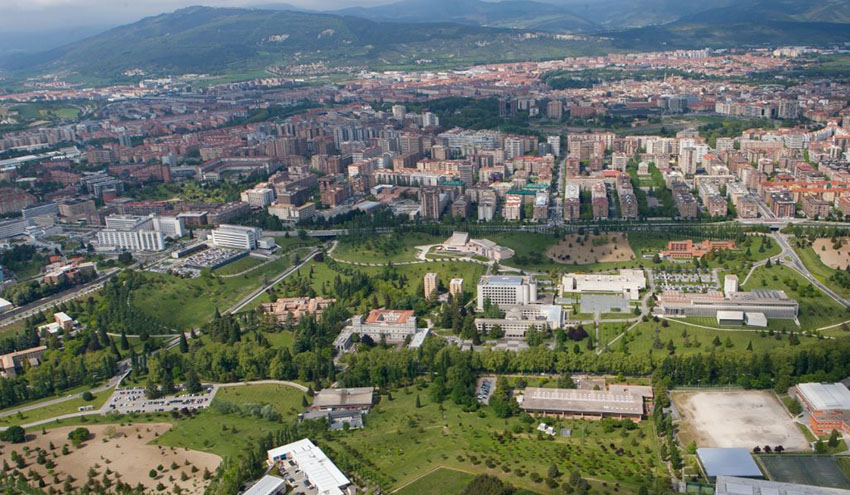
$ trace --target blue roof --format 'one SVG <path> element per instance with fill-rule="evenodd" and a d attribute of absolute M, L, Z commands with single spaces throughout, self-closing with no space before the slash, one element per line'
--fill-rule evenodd
<path fill-rule="evenodd" d="M 714 478 L 721 475 L 751 478 L 764 478 L 763 474 L 754 460 L 749 450 L 744 448 L 698 448 L 697 454 L 708 478 Z"/>

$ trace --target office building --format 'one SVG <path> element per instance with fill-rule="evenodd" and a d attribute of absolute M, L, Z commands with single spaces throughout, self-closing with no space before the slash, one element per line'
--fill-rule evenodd
<path fill-rule="evenodd" d="M 211 238 L 213 246 L 217 247 L 226 248 L 250 250 L 256 249 L 258 241 L 262 238 L 262 230 L 258 228 L 235 225 L 222 224 L 218 228 L 213 230 Z"/>
<path fill-rule="evenodd" d="M 661 315 L 678 317 L 679 316 L 718 317 L 718 313 L 725 318 L 730 316 L 728 312 L 739 312 L 744 319 L 750 318 L 756 321 L 760 321 L 764 318 L 771 319 L 797 319 L 799 306 L 796 300 L 789 298 L 783 290 L 756 290 L 748 292 L 735 292 L 728 296 L 716 291 L 712 291 L 705 293 L 685 293 L 672 291 L 663 293 L 659 297 L 656 311 Z"/>
<path fill-rule="evenodd" d="M 562 278 L 560 289 L 562 296 L 571 293 L 613 293 L 622 294 L 624 298 L 632 300 L 639 300 L 639 293 L 646 288 L 646 278 L 643 270 L 635 269 L 621 269 L 618 274 L 585 274 L 571 273 L 565 274 Z"/>
<path fill-rule="evenodd" d="M 42 356 L 47 349 L 46 345 L 36 347 L 10 353 L 0 356 L 0 376 L 7 378 L 12 378 L 21 373 L 26 365 L 32 367 L 38 366 Z"/>
<path fill-rule="evenodd" d="M 251 207 L 262 208 L 267 206 L 274 202 L 275 198 L 275 193 L 273 188 L 262 186 L 258 186 L 241 192 L 240 197 L 241 201 L 248 203 Z"/>
<path fill-rule="evenodd" d="M 262 310 L 267 314 L 274 315 L 278 323 L 285 324 L 289 322 L 296 324 L 301 320 L 312 315 L 318 320 L 326 308 L 335 302 L 335 299 L 328 299 L 320 297 L 309 298 L 307 297 L 290 297 L 286 298 L 279 298 L 271 303 L 265 303 L 261 305 Z"/>
<path fill-rule="evenodd" d="M 25 219 L 11 219 L 9 220 L 0 220 L 0 239 L 9 238 L 25 234 L 28 226 L 29 226 L 29 221 Z"/>
<path fill-rule="evenodd" d="M 338 350 L 343 352 L 348 350 L 353 342 L 351 337 L 356 333 L 362 340 L 366 335 L 374 342 L 384 341 L 391 344 L 398 344 L 404 342 L 408 337 L 412 338 L 417 331 L 416 318 L 412 310 L 402 310 L 374 309 L 367 316 L 359 315 L 352 317 L 350 325 L 346 326 L 334 341 L 334 347 Z"/>
<path fill-rule="evenodd" d="M 476 318 L 474 322 L 478 332 L 484 334 L 489 333 L 493 327 L 498 325 L 503 331 L 505 339 L 525 339 L 527 332 L 532 329 L 543 330 L 550 330 L 562 328 L 565 322 L 565 313 L 560 305 L 534 304 L 524 305 L 505 305 L 500 307 L 505 313 L 504 318 Z"/>
<path fill-rule="evenodd" d="M 477 287 L 477 311 L 483 311 L 486 299 L 492 304 L 500 307 L 510 305 L 525 305 L 537 302 L 537 283 L 531 276 L 512 276 L 489 275 L 480 277 Z"/>
<path fill-rule="evenodd" d="M 443 208 L 443 204 L 441 200 L 440 188 L 433 186 L 422 186 L 420 190 L 419 196 L 421 208 L 420 213 L 422 218 L 439 220 L 441 216 Z"/>

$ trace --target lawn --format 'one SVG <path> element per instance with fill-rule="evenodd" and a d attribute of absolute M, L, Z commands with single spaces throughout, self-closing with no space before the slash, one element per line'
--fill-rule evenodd
<path fill-rule="evenodd" d="M 333 257 L 340 260 L 361 263 L 377 263 L 415 261 L 418 250 L 414 246 L 433 244 L 439 244 L 445 241 L 445 237 L 413 232 L 400 236 L 396 234 L 388 234 L 368 237 L 364 239 L 356 239 L 344 238 L 340 240 L 333 252 Z"/>
<path fill-rule="evenodd" d="M 534 482 L 538 475 L 545 478 L 549 467 L 554 463 L 562 474 L 576 469 L 591 480 L 593 493 L 636 493 L 642 483 L 649 483 L 657 465 L 657 451 L 651 422 L 644 422 L 631 432 L 617 427 L 606 431 L 607 422 L 566 419 L 554 420 L 556 428 L 572 428 L 573 436 L 548 439 L 537 436 L 536 422 L 528 426 L 517 418 L 498 419 L 488 410 L 467 413 L 448 401 L 441 405 L 429 402 L 427 390 L 418 391 L 412 388 L 393 392 L 394 400 L 388 401 L 385 396 L 368 416 L 365 429 L 342 433 L 329 442 L 334 450 L 343 450 L 358 458 L 367 459 L 386 479 L 386 490 L 402 485 L 439 467 L 445 467 L 471 473 L 487 473 L 495 475 L 520 488 L 543 493 L 560 493 L 559 489 L 548 488 L 543 481 Z M 418 395 L 423 407 L 416 409 L 415 402 Z M 565 481 L 569 474 L 563 474 L 559 481 Z M 619 456 L 615 451 L 620 448 L 624 449 Z"/>
<path fill-rule="evenodd" d="M 267 265 L 262 269 L 253 271 L 241 276 L 228 278 L 202 276 L 194 279 L 184 279 L 165 274 L 151 273 L 144 274 L 150 283 L 133 293 L 132 303 L 147 314 L 158 319 L 168 325 L 178 329 L 196 328 L 211 319 L 216 309 L 222 312 L 276 276 L 291 265 L 290 257 L 284 256 Z"/>
<path fill-rule="evenodd" d="M 459 494 L 472 480 L 474 476 L 468 473 L 446 468 L 439 468 L 394 493 L 398 495 L 432 495 Z"/>
<path fill-rule="evenodd" d="M 78 412 L 78 407 L 91 405 L 96 410 L 103 406 L 111 395 L 112 391 L 111 389 L 94 394 L 94 399 L 90 401 L 86 401 L 81 398 L 75 398 L 67 401 L 38 408 L 15 415 L 0 417 L 0 426 L 4 426 L 21 425 L 55 417 L 67 414 Z"/>
<path fill-rule="evenodd" d="M 221 387 L 216 394 L 215 400 L 224 400 L 239 404 L 271 404 L 282 416 L 295 417 L 303 410 L 302 398 L 307 398 L 305 393 L 293 387 L 277 384 L 256 384 L 243 386 Z"/>
<path fill-rule="evenodd" d="M 810 331 L 846 320 L 850 317 L 847 309 L 812 285 L 796 271 L 784 266 L 774 266 L 770 268 L 763 266 L 755 269 L 746 285 L 741 288 L 745 290 L 768 289 L 784 290 L 788 296 L 797 300 L 800 305 L 799 318 L 803 330 Z"/>
<path fill-rule="evenodd" d="M 560 240 L 560 236 L 526 232 L 506 232 L 491 234 L 483 237 L 515 251 L 514 257 L 505 261 L 505 265 L 526 269 L 542 271 L 547 271 L 562 266 L 550 260 L 546 255 L 546 251 Z"/>
<path fill-rule="evenodd" d="M 720 355 L 726 352 L 748 352 L 747 347 L 751 344 L 754 353 L 770 352 L 780 347 L 790 347 L 789 335 L 777 331 L 772 337 L 767 331 L 762 332 L 735 330 L 713 330 L 688 326 L 673 320 L 668 320 L 668 327 L 663 327 L 663 320 L 657 323 L 651 320 L 639 324 L 625 335 L 622 339 L 612 346 L 612 351 L 621 351 L 624 344 L 628 353 L 638 355 L 650 353 L 654 357 L 662 358 L 670 353 L 667 348 L 668 342 L 673 341 L 675 354 L 681 355 L 713 352 Z M 820 346 L 825 344 L 818 338 L 799 335 L 800 346 Z M 795 326 L 789 321 L 788 332 Z M 714 345 L 715 337 L 720 341 L 720 345 Z M 727 338 L 731 343 L 731 347 L 727 347 Z"/>
<path fill-rule="evenodd" d="M 237 274 L 257 267 L 265 262 L 266 260 L 250 256 L 245 256 L 214 270 L 215 275 L 222 276 L 228 276 Z"/>
<path fill-rule="evenodd" d="M 284 236 L 279 236 L 274 238 L 277 245 L 285 252 L 289 250 L 305 247 L 311 247 L 322 243 L 320 239 L 313 237 L 307 237 L 303 239 L 300 238 L 296 235 L 292 235 L 288 237 Z"/>

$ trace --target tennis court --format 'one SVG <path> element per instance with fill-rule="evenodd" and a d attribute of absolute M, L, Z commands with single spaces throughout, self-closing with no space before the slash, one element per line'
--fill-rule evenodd
<path fill-rule="evenodd" d="M 762 463 L 771 480 L 781 482 L 846 489 L 850 489 L 850 482 L 838 465 L 833 456 L 798 455 L 783 455 L 764 455 L 758 456 L 758 460 Z"/>

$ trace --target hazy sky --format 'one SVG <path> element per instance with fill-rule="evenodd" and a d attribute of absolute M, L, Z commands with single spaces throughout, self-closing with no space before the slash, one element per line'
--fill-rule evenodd
<path fill-rule="evenodd" d="M 0 0 L 0 29 L 15 32 L 37 31 L 73 28 L 79 26 L 111 26 L 132 22 L 140 18 L 193 5 L 225 6 L 238 7 L 276 3 L 287 3 L 298 6 L 317 10 L 342 8 L 359 5 L 374 5 L 391 2 L 394 0 L 279 0 L 202 0 Z"/>

